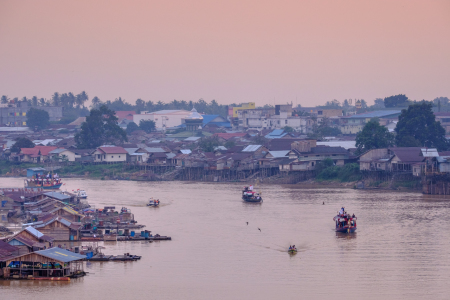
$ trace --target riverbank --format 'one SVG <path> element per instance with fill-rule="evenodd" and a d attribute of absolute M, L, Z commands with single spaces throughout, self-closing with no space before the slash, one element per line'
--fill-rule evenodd
<path fill-rule="evenodd" d="M 421 191 L 422 189 L 420 178 L 407 175 L 397 176 L 386 176 L 382 178 L 368 174 L 362 175 L 357 164 L 350 164 L 342 167 L 332 166 L 316 171 L 279 172 L 275 175 L 271 176 L 263 177 L 257 172 L 250 176 L 238 179 L 228 176 L 216 176 L 222 171 L 212 171 L 216 173 L 206 176 L 193 177 L 194 180 L 183 177 L 177 177 L 177 173 L 183 172 L 183 168 L 160 169 L 158 175 L 154 170 L 143 170 L 136 165 L 120 164 L 70 164 L 72 165 L 49 166 L 45 167 L 49 170 L 53 169 L 61 178 L 73 178 L 103 180 L 155 181 L 207 182 L 224 183 L 228 183 L 239 182 L 251 184 L 257 180 L 265 185 L 274 185 L 285 184 L 299 186 L 307 188 L 342 188 L 380 190 L 417 191 Z M 3 161 L 0 164 L 0 177 L 26 177 L 26 169 L 32 167 L 43 167 L 42 165 L 25 163 L 19 163 Z"/>

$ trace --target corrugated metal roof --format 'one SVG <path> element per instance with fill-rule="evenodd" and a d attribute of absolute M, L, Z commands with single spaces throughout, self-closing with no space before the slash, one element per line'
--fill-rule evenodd
<path fill-rule="evenodd" d="M 67 195 L 57 192 L 48 192 L 43 194 L 47 196 L 61 201 L 70 199 L 71 197 Z"/>
<path fill-rule="evenodd" d="M 187 149 L 182 149 L 179 151 L 183 154 L 190 154 L 193 152 L 191 150 Z"/>
<path fill-rule="evenodd" d="M 189 137 L 185 139 L 183 140 L 185 141 L 196 141 L 200 139 L 202 137 Z"/>
<path fill-rule="evenodd" d="M 439 154 L 436 148 L 432 148 L 426 149 L 428 148 L 422 148 L 421 151 L 423 156 L 426 157 L 439 157 Z"/>
<path fill-rule="evenodd" d="M 261 146 L 262 148 L 262 145 L 249 145 L 243 149 L 242 152 L 253 152 L 257 151 Z"/>
<path fill-rule="evenodd" d="M 361 114 L 358 114 L 346 117 L 344 118 L 351 119 L 364 118 L 368 118 L 383 117 L 391 115 L 399 114 L 402 112 L 399 110 L 385 110 L 383 111 L 377 111 L 369 112 Z"/>
<path fill-rule="evenodd" d="M 128 153 L 129 154 L 131 155 L 135 153 L 134 152 L 138 150 L 140 148 L 124 148 Z"/>
<path fill-rule="evenodd" d="M 53 259 L 63 262 L 69 262 L 84 259 L 86 258 L 86 256 L 75 253 L 58 247 L 48 249 L 34 252 L 35 253 Z"/>
<path fill-rule="evenodd" d="M 287 157 L 285 156 L 291 151 L 287 150 L 284 150 L 280 151 L 269 151 L 270 155 L 271 155 L 275 158 Z"/>
<path fill-rule="evenodd" d="M 63 218 L 59 218 L 59 221 L 63 224 L 69 227 L 70 227 L 71 224 L 72 223 Z"/>
<path fill-rule="evenodd" d="M 30 226 L 24 229 L 24 230 L 28 231 L 31 234 L 37 238 L 41 238 L 44 234 L 39 231 L 36 229 Z"/>
<path fill-rule="evenodd" d="M 148 147 L 144 148 L 147 152 L 152 153 L 162 152 L 166 152 L 163 148 L 157 147 L 159 148 L 151 147 Z"/>

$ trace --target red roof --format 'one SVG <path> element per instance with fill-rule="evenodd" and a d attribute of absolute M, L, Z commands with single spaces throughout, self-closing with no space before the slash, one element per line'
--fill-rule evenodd
<path fill-rule="evenodd" d="M 30 155 L 34 155 L 36 158 L 39 154 L 46 156 L 50 153 L 49 152 L 54 150 L 58 148 L 59 147 L 51 146 L 36 146 L 33 148 L 21 148 L 21 153 L 23 154 Z"/>
<path fill-rule="evenodd" d="M 98 150 L 102 151 L 106 154 L 126 154 L 128 153 L 124 148 L 115 146 L 113 147 L 99 147 Z"/>
<path fill-rule="evenodd" d="M 116 111 L 116 116 L 119 120 L 124 119 L 133 120 L 133 115 L 137 113 L 134 111 Z"/>
<path fill-rule="evenodd" d="M 215 133 L 214 135 L 224 139 L 227 140 L 234 137 L 243 137 L 247 135 L 246 133 Z"/>

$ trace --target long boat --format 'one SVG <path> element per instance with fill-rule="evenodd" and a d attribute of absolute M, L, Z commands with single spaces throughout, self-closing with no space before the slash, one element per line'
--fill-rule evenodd
<path fill-rule="evenodd" d="M 34 178 L 29 178 L 25 180 L 25 188 L 33 188 L 54 189 L 60 189 L 60 188 L 63 184 L 60 178 L 56 179 L 55 178 L 51 179 L 42 178 L 38 178 L 32 179 Z"/>
<path fill-rule="evenodd" d="M 336 225 L 335 231 L 337 232 L 344 233 L 353 233 L 357 230 L 357 226 L 356 222 L 357 218 L 354 214 L 352 215 L 351 215 L 346 212 L 344 206 L 333 219 L 335 221 Z"/>

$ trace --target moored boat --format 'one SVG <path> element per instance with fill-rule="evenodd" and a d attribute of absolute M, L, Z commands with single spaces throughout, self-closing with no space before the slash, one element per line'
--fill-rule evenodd
<path fill-rule="evenodd" d="M 80 199 L 87 199 L 87 194 L 85 190 L 78 190 L 77 193 L 77 197 Z"/>
<path fill-rule="evenodd" d="M 249 187 L 244 187 L 244 189 L 242 192 L 242 199 L 247 202 L 259 203 L 264 201 L 263 200 L 260 193 L 257 192 L 253 190 L 253 186 L 247 186 Z"/>
<path fill-rule="evenodd" d="M 356 222 L 357 218 L 355 214 L 351 215 L 346 212 L 344 207 L 342 207 L 340 211 L 338 213 L 333 219 L 336 223 L 336 227 L 335 231 L 337 232 L 344 233 L 353 233 L 357 230 L 357 226 Z"/>

